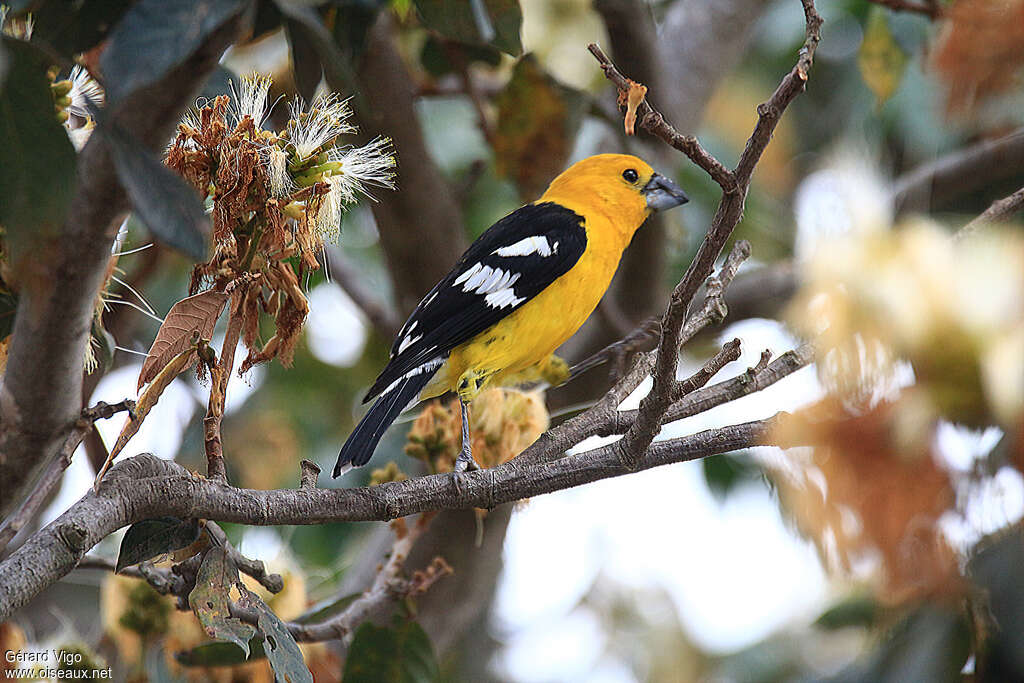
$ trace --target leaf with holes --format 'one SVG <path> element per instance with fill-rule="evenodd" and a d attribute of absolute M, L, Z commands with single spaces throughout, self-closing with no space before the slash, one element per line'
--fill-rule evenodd
<path fill-rule="evenodd" d="M 280 683 L 313 683 L 313 677 L 305 663 L 301 651 L 286 626 L 258 595 L 239 585 L 241 596 L 239 603 L 243 607 L 255 610 L 257 614 L 257 624 L 264 637 L 263 649 L 275 673 L 275 680 Z"/>
<path fill-rule="evenodd" d="M 244 586 L 240 583 L 237 569 L 224 547 L 214 547 L 209 549 L 204 557 L 197 576 L 195 587 L 189 595 L 189 603 L 207 634 L 212 638 L 233 643 L 243 650 L 247 659 L 249 655 L 249 642 L 256 633 L 256 628 L 230 615 L 230 589 L 236 585 L 244 592 Z"/>
<path fill-rule="evenodd" d="M 397 621 L 393 627 L 378 627 L 368 622 L 364 623 L 357 629 L 347 657 L 343 679 L 346 683 L 368 683 L 384 680 L 394 683 L 432 683 L 440 678 L 438 664 L 429 638 L 417 622 L 411 621 L 401 622 Z"/>
<path fill-rule="evenodd" d="M 137 389 L 149 382 L 175 357 L 192 346 L 194 333 L 198 333 L 200 339 L 210 340 L 216 323 L 230 295 L 214 290 L 208 290 L 179 301 L 170 310 L 158 332 L 140 372 Z"/>
<path fill-rule="evenodd" d="M 199 527 L 197 519 L 184 520 L 169 516 L 137 522 L 129 527 L 122 540 L 116 564 L 115 572 L 120 572 L 125 568 L 172 552 L 190 545 L 199 537 Z"/>
<path fill-rule="evenodd" d="M 422 0 L 413 1 L 424 24 L 449 39 L 473 45 L 490 45 L 514 57 L 522 54 L 521 35 L 522 11 L 518 0 Z"/>

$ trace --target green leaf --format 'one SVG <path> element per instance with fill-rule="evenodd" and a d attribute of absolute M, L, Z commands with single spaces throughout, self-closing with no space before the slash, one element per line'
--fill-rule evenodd
<path fill-rule="evenodd" d="M 97 128 L 108 142 L 119 179 L 126 190 L 137 216 L 158 239 L 168 245 L 178 249 L 197 261 L 205 261 L 208 256 L 206 236 L 209 232 L 208 219 L 196 191 L 121 128 L 107 120 Z"/>
<path fill-rule="evenodd" d="M 0 225 L 4 226 L 13 262 L 32 251 L 32 247 L 40 238 L 55 237 L 63 225 L 76 182 L 76 153 L 63 127 L 58 123 L 47 71 L 49 60 L 39 49 L 23 41 L 3 36 L 0 46 Z"/>
<path fill-rule="evenodd" d="M 533 56 L 527 55 L 518 62 L 510 80 L 497 99 L 498 121 L 493 145 L 499 174 L 516 182 L 522 200 L 531 201 L 540 195 L 554 177 L 563 169 L 571 154 L 576 134 L 583 117 L 584 99 L 579 92 L 558 83 L 545 72 Z"/>
<path fill-rule="evenodd" d="M 501 52 L 494 48 L 487 46 L 466 45 L 445 40 L 433 35 L 429 35 L 424 43 L 420 56 L 420 63 L 432 76 L 439 77 L 458 70 L 458 64 L 452 64 L 453 54 L 466 65 L 475 62 L 496 66 L 501 63 Z"/>
<path fill-rule="evenodd" d="M 431 683 L 438 680 L 440 676 L 438 664 L 429 638 L 416 621 L 398 622 L 392 627 L 378 627 L 366 621 L 358 627 L 346 660 L 343 679 L 344 683 L 373 683 L 386 680 L 390 683 Z"/>
<path fill-rule="evenodd" d="M 313 676 L 305 664 L 301 651 L 286 626 L 258 595 L 239 585 L 241 595 L 240 604 L 245 607 L 256 610 L 258 615 L 258 626 L 264 637 L 263 649 L 275 673 L 275 680 L 279 683 L 313 683 Z"/>
<path fill-rule="evenodd" d="M 521 36 L 522 12 L 518 0 L 413 0 L 424 25 L 455 41 L 475 45 L 490 45 L 514 57 L 522 54 Z"/>
<path fill-rule="evenodd" d="M 241 648 L 247 659 L 249 655 L 249 642 L 257 631 L 254 627 L 230 615 L 230 589 L 238 584 L 239 590 L 244 590 L 244 585 L 240 583 L 237 570 L 224 547 L 212 547 L 205 554 L 197 576 L 195 587 L 189 595 L 189 603 L 207 634 L 214 639 L 233 643 Z"/>
<path fill-rule="evenodd" d="M 200 667 L 234 666 L 259 659 L 265 658 L 262 635 L 257 634 L 249 642 L 249 657 L 234 644 L 229 642 L 215 642 L 205 643 L 189 650 L 175 653 L 175 660 L 183 666 Z"/>
<path fill-rule="evenodd" d="M 886 10 L 879 6 L 873 4 L 869 10 L 867 24 L 858 57 L 858 64 L 863 81 L 876 97 L 879 107 L 883 104 L 895 93 L 902 79 L 909 58 L 896 41 L 890 28 Z"/>
<path fill-rule="evenodd" d="M 123 17 L 111 33 L 108 45 L 101 57 L 100 64 L 105 80 L 108 102 L 115 103 L 139 89 L 155 82 L 187 59 L 204 43 L 208 36 L 250 3 L 246 0 L 139 0 Z"/>
<path fill-rule="evenodd" d="M 324 24 L 319 14 L 311 7 L 295 0 L 276 0 L 278 8 L 289 20 L 290 40 L 305 41 L 318 55 L 327 81 L 334 90 L 344 92 L 356 92 L 356 81 L 351 62 L 341 51 L 335 43 L 333 37 Z"/>
<path fill-rule="evenodd" d="M 115 571 L 119 572 L 128 567 L 186 547 L 193 543 L 199 536 L 198 519 L 184 520 L 169 516 L 137 522 L 129 527 L 121 543 Z"/>
<path fill-rule="evenodd" d="M 131 4 L 122 0 L 90 0 L 86 2 L 69 2 L 65 0 L 46 0 L 42 2 L 33 2 L 31 10 L 34 26 L 32 42 L 41 41 L 60 55 L 70 60 L 76 55 L 86 51 L 102 42 Z"/>
<path fill-rule="evenodd" d="M 755 481 L 761 477 L 761 470 L 740 454 L 722 454 L 701 460 L 705 480 L 714 496 L 721 502 L 735 487 L 743 483 Z"/>
<path fill-rule="evenodd" d="M 876 623 L 881 609 L 879 603 L 871 595 L 857 595 L 847 598 L 829 608 L 818 617 L 814 625 L 827 630 L 836 630 L 846 627 L 871 627 Z"/>

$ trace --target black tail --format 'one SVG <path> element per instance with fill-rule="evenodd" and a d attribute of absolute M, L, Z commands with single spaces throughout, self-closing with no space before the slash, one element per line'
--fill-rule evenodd
<path fill-rule="evenodd" d="M 362 419 L 342 447 L 332 475 L 335 479 L 349 467 L 358 467 L 366 464 L 370 459 L 378 443 L 387 429 L 407 406 L 413 402 L 435 373 L 440 362 L 432 368 L 424 367 L 422 372 L 399 380 L 394 386 L 379 396 L 369 411 Z"/>

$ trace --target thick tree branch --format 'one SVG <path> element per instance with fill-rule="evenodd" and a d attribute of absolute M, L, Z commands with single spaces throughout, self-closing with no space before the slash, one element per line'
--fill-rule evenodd
<path fill-rule="evenodd" d="M 93 136 L 78 157 L 77 190 L 71 201 L 67 221 L 58 237 L 37 247 L 22 276 L 18 310 L 11 339 L 8 361 L 0 390 L 0 515 L 4 515 L 21 500 L 47 463 L 51 462 L 73 428 L 81 407 L 83 359 L 98 291 L 110 257 L 110 250 L 117 228 L 116 220 L 128 208 L 126 196 L 119 183 L 103 136 Z M 116 110 L 106 114 L 151 151 L 163 147 L 186 105 L 191 101 L 238 32 L 240 21 L 238 16 L 211 34 L 206 43 L 190 58 L 156 82 L 129 95 Z"/>
<path fill-rule="evenodd" d="M 720 428 L 652 444 L 635 469 L 624 468 L 613 445 L 525 467 L 514 460 L 497 467 L 455 475 L 447 474 L 431 475 L 367 488 L 262 490 L 237 489 L 215 481 L 194 477 L 178 465 L 144 454 L 118 463 L 110 471 L 97 493 L 92 490 L 60 517 L 32 537 L 0 565 L 0 622 L 6 618 L 46 587 L 72 570 L 89 549 L 117 529 L 140 520 L 167 515 L 260 525 L 305 524 L 344 521 L 388 520 L 421 512 L 444 509 L 486 508 L 660 465 L 686 461 L 765 443 L 774 420 L 768 419 Z"/>

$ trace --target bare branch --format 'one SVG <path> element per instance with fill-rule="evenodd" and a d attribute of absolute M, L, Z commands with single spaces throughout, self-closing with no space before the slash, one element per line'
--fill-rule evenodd
<path fill-rule="evenodd" d="M 980 215 L 961 228 L 956 235 L 956 239 L 963 239 L 976 233 L 985 226 L 994 223 L 1004 222 L 1011 218 L 1014 214 L 1024 209 L 1024 186 L 1010 195 L 994 202 Z"/>
<path fill-rule="evenodd" d="M 402 519 L 393 521 L 391 525 L 396 534 L 396 539 L 387 560 L 380 568 L 370 588 L 339 614 L 325 622 L 306 625 L 289 623 L 289 630 L 298 641 L 309 642 L 342 639 L 346 644 L 350 643 L 356 626 L 391 602 L 404 599 L 425 590 L 436 580 L 450 571 L 442 560 L 427 567 L 418 579 L 404 579 L 402 575 L 405 563 L 414 545 L 434 517 L 434 512 L 424 512 L 411 527 Z"/>
<path fill-rule="evenodd" d="M 178 465 L 146 454 L 117 463 L 109 472 L 98 492 L 92 490 L 60 517 L 32 537 L 0 565 L 0 620 L 6 619 L 38 593 L 74 568 L 87 550 L 118 528 L 139 520 L 168 515 L 259 525 L 314 524 L 335 521 L 388 520 L 430 510 L 486 508 L 652 467 L 686 461 L 765 443 L 775 418 L 714 429 L 652 444 L 633 470 L 623 467 L 614 445 L 524 467 L 516 459 L 494 468 L 463 473 L 430 475 L 368 488 L 259 490 L 239 489 L 214 481 L 194 477 Z"/>
<path fill-rule="evenodd" d="M 725 193 L 735 192 L 737 187 L 736 180 L 728 169 L 702 147 L 695 137 L 682 135 L 671 126 L 660 113 L 653 109 L 648 102 L 644 101 L 638 106 L 637 115 L 640 126 L 687 156 L 710 175 L 721 187 Z M 591 43 L 587 48 L 595 57 L 601 66 L 607 78 L 614 84 L 620 93 L 627 93 L 632 82 L 621 73 L 598 45 Z"/>

